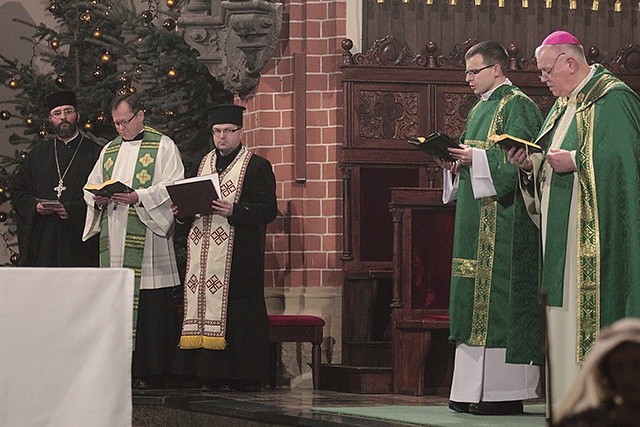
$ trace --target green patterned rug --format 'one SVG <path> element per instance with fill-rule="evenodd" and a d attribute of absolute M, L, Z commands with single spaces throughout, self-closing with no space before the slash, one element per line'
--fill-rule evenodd
<path fill-rule="evenodd" d="M 536 427 L 546 426 L 545 409 L 544 403 L 535 405 L 524 405 L 525 414 L 516 416 L 481 416 L 454 412 L 446 406 L 382 406 L 360 407 L 344 407 L 312 408 L 313 412 L 337 414 L 392 422 L 435 427 L 458 426 L 490 427 L 501 426 Z"/>

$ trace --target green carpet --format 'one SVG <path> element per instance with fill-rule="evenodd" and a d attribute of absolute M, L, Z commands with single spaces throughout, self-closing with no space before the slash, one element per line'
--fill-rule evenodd
<path fill-rule="evenodd" d="M 456 426 L 492 427 L 499 426 L 538 427 L 546 426 L 545 409 L 544 404 L 524 406 L 525 414 L 516 416 L 480 416 L 468 414 L 457 413 L 451 410 L 446 406 L 382 406 L 360 407 L 345 407 L 311 408 L 314 412 L 335 414 L 388 421 L 393 422 L 435 427 Z"/>

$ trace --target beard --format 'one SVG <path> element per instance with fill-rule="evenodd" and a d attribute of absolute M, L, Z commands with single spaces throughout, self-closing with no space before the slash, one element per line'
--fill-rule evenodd
<path fill-rule="evenodd" d="M 57 124 L 54 128 L 55 133 L 59 138 L 63 139 L 68 138 L 74 135 L 78 130 L 78 124 L 77 120 L 71 121 L 62 120 L 61 122 Z"/>

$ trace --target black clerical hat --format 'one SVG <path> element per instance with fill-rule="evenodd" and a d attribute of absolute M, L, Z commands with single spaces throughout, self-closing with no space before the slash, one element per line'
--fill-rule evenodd
<path fill-rule="evenodd" d="M 71 105 L 77 108 L 77 100 L 76 96 L 74 92 L 65 90 L 51 93 L 46 96 L 45 100 L 50 111 L 51 110 L 62 105 Z"/>
<path fill-rule="evenodd" d="M 245 109 L 245 107 L 237 105 L 231 104 L 221 104 L 213 107 L 211 114 L 211 125 L 222 124 L 234 124 L 240 127 L 244 126 L 243 125 L 243 112 Z"/>

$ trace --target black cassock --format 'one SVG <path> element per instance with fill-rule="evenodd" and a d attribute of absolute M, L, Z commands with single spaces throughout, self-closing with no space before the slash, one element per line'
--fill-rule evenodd
<path fill-rule="evenodd" d="M 83 198 L 83 188 L 88 176 L 99 156 L 102 146 L 86 136 L 79 135 L 66 145 L 57 139 L 43 143 L 34 148 L 28 155 L 21 167 L 11 191 L 11 200 L 17 217 L 20 266 L 61 267 L 99 267 L 99 236 L 94 236 L 86 242 L 82 241 L 87 206 Z M 59 180 L 54 151 L 56 149 L 65 189 L 59 199 L 69 213 L 69 218 L 65 220 L 61 219 L 58 214 L 41 215 L 36 212 L 37 199 L 57 200 L 57 193 L 53 188 L 58 186 Z"/>
<path fill-rule="evenodd" d="M 240 199 L 234 206 L 233 214 L 229 219 L 229 224 L 235 227 L 235 235 L 230 276 L 228 302 L 226 339 L 227 347 L 223 350 L 193 349 L 179 351 L 177 366 L 177 373 L 184 375 L 195 375 L 205 383 L 218 380 L 238 380 L 253 383 L 265 381 L 268 373 L 268 324 L 264 293 L 264 280 L 265 226 L 277 217 L 277 207 L 275 189 L 275 179 L 271 165 L 267 160 L 257 155 L 253 155 L 247 166 Z M 217 169 L 226 167 L 237 154 L 241 147 L 233 153 L 216 163 Z"/>

